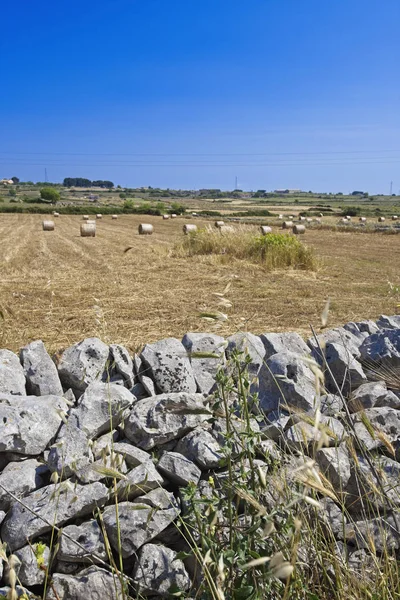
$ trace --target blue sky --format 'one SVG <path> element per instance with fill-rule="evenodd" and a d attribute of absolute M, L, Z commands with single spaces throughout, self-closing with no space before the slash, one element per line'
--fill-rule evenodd
<path fill-rule="evenodd" d="M 0 96 L 0 177 L 17 176 L 24 180 L 43 180 L 45 166 L 51 181 L 61 181 L 65 177 L 83 176 L 93 179 L 110 179 L 122 185 L 185 188 L 213 187 L 233 189 L 236 175 L 240 189 L 298 188 L 317 191 L 350 191 L 363 188 L 373 193 L 388 192 L 392 180 L 394 192 L 400 190 L 400 4 L 399 0 L 246 0 L 79 0 L 18 0 L 2 5 L 2 29 L 0 37 L 0 64 L 3 81 Z"/>

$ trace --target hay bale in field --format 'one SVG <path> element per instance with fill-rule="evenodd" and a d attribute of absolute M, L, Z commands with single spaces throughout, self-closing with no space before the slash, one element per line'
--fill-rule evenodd
<path fill-rule="evenodd" d="M 96 214 L 96 219 L 102 219 L 102 214 Z"/>
<path fill-rule="evenodd" d="M 366 222 L 366 217 L 361 217 L 360 216 L 359 221 L 363 223 Z"/>
<path fill-rule="evenodd" d="M 302 216 L 300 216 L 299 219 L 300 222 L 302 222 L 306 221 L 306 217 Z"/>
<path fill-rule="evenodd" d="M 190 233 L 197 231 L 197 226 L 193 224 L 186 224 L 184 225 L 183 226 L 183 232 L 186 236 L 187 235 Z"/>
<path fill-rule="evenodd" d="M 96 233 L 96 224 L 93 220 L 92 222 L 88 222 L 80 225 L 80 233 L 81 237 L 95 237 Z"/>
<path fill-rule="evenodd" d="M 323 213 L 319 213 L 319 215 L 318 216 L 322 218 L 324 215 Z"/>
<path fill-rule="evenodd" d="M 55 225 L 54 221 L 48 220 L 44 220 L 42 223 L 43 232 L 44 231 L 52 231 L 55 229 Z"/>
<path fill-rule="evenodd" d="M 294 224 L 293 221 L 284 221 L 282 224 L 282 229 L 287 229 L 292 228 Z"/>
<path fill-rule="evenodd" d="M 224 221 L 220 220 L 217 221 L 216 220 L 214 224 L 216 228 L 219 228 L 224 227 L 225 224 Z"/>
<path fill-rule="evenodd" d="M 114 214 L 113 214 L 111 218 L 113 219 L 111 220 L 114 220 L 118 219 L 118 215 Z"/>
<path fill-rule="evenodd" d="M 171 214 L 171 218 L 177 218 L 178 215 L 176 214 Z"/>
<path fill-rule="evenodd" d="M 398 216 L 396 215 L 394 215 L 391 217 L 393 221 L 394 221 L 398 220 Z"/>
<path fill-rule="evenodd" d="M 83 215 L 82 219 L 86 221 L 89 220 L 89 215 Z"/>
<path fill-rule="evenodd" d="M 143 223 L 139 225 L 138 230 L 138 231 L 140 235 L 151 235 L 153 232 L 153 225 Z"/>
<path fill-rule="evenodd" d="M 279 214 L 278 217 L 279 220 L 282 220 L 283 219 L 283 215 L 281 214 Z"/>
<path fill-rule="evenodd" d="M 227 225 L 225 225 L 221 227 L 220 226 L 219 230 L 221 234 L 234 233 L 235 231 L 234 227 Z"/>
<path fill-rule="evenodd" d="M 350 215 L 348 215 L 345 217 L 347 221 L 351 221 L 352 219 Z"/>
<path fill-rule="evenodd" d="M 305 226 L 304 225 L 300 225 L 296 224 L 297 225 L 294 225 L 292 230 L 294 234 L 298 235 L 300 234 L 304 234 L 306 230 Z"/>
<path fill-rule="evenodd" d="M 260 226 L 260 230 L 262 235 L 264 235 L 268 234 L 272 232 L 272 228 L 268 226 Z"/>
<path fill-rule="evenodd" d="M 321 224 L 321 219 L 319 218 L 315 218 L 314 221 L 315 222 L 319 224 Z"/>
<path fill-rule="evenodd" d="M 59 213 L 54 211 L 53 213 L 53 217 L 55 217 L 56 218 L 60 216 L 60 214 Z"/>
<path fill-rule="evenodd" d="M 385 221 L 385 217 L 381 216 L 378 218 L 378 222 L 383 222 Z"/>
<path fill-rule="evenodd" d="M 349 221 L 346 217 L 342 217 L 344 218 L 340 219 L 339 223 L 346 224 L 350 223 L 349 222 Z"/>
<path fill-rule="evenodd" d="M 308 223 L 312 223 L 313 219 L 309 217 L 307 218 L 306 219 L 307 224 Z"/>
<path fill-rule="evenodd" d="M 162 215 L 163 220 L 168 220 L 170 217 L 171 216 L 167 214 L 163 214 L 165 215 Z"/>

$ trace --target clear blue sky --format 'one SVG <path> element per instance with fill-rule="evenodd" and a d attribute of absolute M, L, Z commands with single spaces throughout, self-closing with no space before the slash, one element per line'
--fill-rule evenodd
<path fill-rule="evenodd" d="M 50 181 L 60 181 L 67 176 L 83 176 L 93 179 L 109 179 L 124 186 L 144 185 L 185 188 L 213 187 L 233 189 L 236 175 L 240 189 L 298 188 L 319 191 L 350 191 L 364 188 L 372 193 L 387 192 L 392 179 L 394 192 L 400 190 L 400 0 L 95 0 L 19 0 L 3 3 L 0 42 L 1 89 L 0 94 L 0 177 L 17 176 L 24 180 L 43 180 L 46 166 Z"/>

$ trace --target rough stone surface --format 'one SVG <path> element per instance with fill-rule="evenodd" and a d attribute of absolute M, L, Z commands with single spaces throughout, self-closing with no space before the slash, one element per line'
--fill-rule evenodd
<path fill-rule="evenodd" d="M 186 486 L 191 482 L 197 484 L 201 476 L 201 470 L 190 460 L 181 454 L 176 452 L 165 452 L 158 463 L 157 468 L 163 476 L 164 475 L 171 482 L 179 486 Z"/>
<path fill-rule="evenodd" d="M 259 376 L 259 399 L 261 409 L 268 413 L 276 410 L 280 407 L 284 409 L 286 407 L 293 408 L 307 412 L 313 412 L 315 401 L 315 377 L 311 370 L 304 361 L 295 354 L 285 351 L 271 356 L 261 368 Z"/>
<path fill-rule="evenodd" d="M 57 559 L 67 562 L 78 563 L 85 563 L 95 561 L 97 557 L 104 561 L 108 560 L 102 532 L 99 525 L 96 520 L 91 520 L 78 525 L 70 525 L 63 528 L 63 535 L 61 535 L 59 549 L 57 555 Z M 79 543 L 79 547 L 73 540 Z"/>
<path fill-rule="evenodd" d="M 0 394 L 8 394 L 26 396 L 26 382 L 23 368 L 20 363 L 18 356 L 9 350 L 3 349 L 0 352 Z"/>
<path fill-rule="evenodd" d="M 225 356 L 224 351 L 225 341 L 223 337 L 214 334 L 194 333 L 188 333 L 182 338 L 182 343 L 188 352 L 197 386 L 198 392 L 207 394 L 211 392 L 215 386 L 215 380 L 218 369 L 225 363 Z M 219 356 L 219 358 L 203 357 L 190 356 L 193 353 L 211 353 Z"/>
<path fill-rule="evenodd" d="M 337 391 L 336 382 L 344 395 L 348 395 L 352 391 L 368 380 L 360 363 L 352 355 L 350 351 L 340 343 L 327 343 L 325 349 L 325 355 L 326 361 L 333 376 L 327 371 L 325 375 L 326 379 L 326 385 L 327 389 L 334 393 Z"/>
<path fill-rule="evenodd" d="M 134 555 L 141 546 L 154 538 L 172 522 L 176 519 L 180 512 L 174 496 L 165 490 L 158 489 L 138 498 L 133 502 L 121 502 L 118 507 L 119 515 L 119 524 L 121 540 L 121 553 L 124 558 Z M 118 552 L 118 531 L 115 506 L 109 506 L 104 510 L 103 519 L 109 540 L 113 548 Z"/>
<path fill-rule="evenodd" d="M 327 344 L 331 344 L 334 343 L 339 345 L 356 359 L 359 359 L 360 355 L 360 346 L 363 342 L 363 337 L 359 335 L 355 335 L 350 331 L 347 330 L 343 327 L 339 327 L 334 329 L 328 330 L 317 336 L 318 341 L 323 352 Z M 320 364 L 323 362 L 317 343 L 312 336 L 307 342 L 312 351 L 313 355 Z"/>
<path fill-rule="evenodd" d="M 54 363 L 47 352 L 46 348 L 41 340 L 37 340 L 22 348 L 20 352 L 20 360 L 23 367 L 26 379 L 26 383 L 27 393 L 38 396 L 54 395 L 59 396 L 63 396 L 63 390 L 56 367 Z"/>
<path fill-rule="evenodd" d="M 345 530 L 345 538 L 347 542 L 359 549 L 369 549 L 371 545 L 370 539 L 372 539 L 375 547 L 378 552 L 382 552 L 384 549 L 391 550 L 400 548 L 400 534 L 397 529 L 393 516 L 389 516 L 368 520 L 370 521 L 359 521 L 346 525 Z"/>
<path fill-rule="evenodd" d="M 57 573 L 54 574 L 52 580 L 52 586 L 50 586 L 45 600 L 79 600 L 83 599 L 98 600 L 122 600 L 124 596 L 122 592 L 121 583 L 118 577 L 96 566 L 92 566 L 87 569 L 74 576 Z"/>
<path fill-rule="evenodd" d="M 400 329 L 400 315 L 396 315 L 392 316 L 381 315 L 377 321 L 376 324 L 379 329 Z"/>
<path fill-rule="evenodd" d="M 360 331 L 360 332 L 365 333 L 367 333 L 367 335 L 371 335 L 375 333 L 379 332 L 379 328 L 374 321 L 370 320 L 366 320 L 358 322 L 355 323 Z"/>
<path fill-rule="evenodd" d="M 85 391 L 88 385 L 96 381 L 101 381 L 105 374 L 107 363 L 109 359 L 109 347 L 97 338 L 88 338 L 70 347 L 64 351 L 58 361 L 58 371 L 60 379 L 64 387 L 73 389 L 74 391 L 81 392 Z"/>
<path fill-rule="evenodd" d="M 145 463 L 152 458 L 148 453 L 135 446 L 127 440 L 122 440 L 114 444 L 114 452 L 123 456 L 126 463 L 130 468 L 134 468 L 141 464 Z"/>
<path fill-rule="evenodd" d="M 41 487 L 45 484 L 45 478 L 48 471 L 47 466 L 39 462 L 35 459 L 30 459 L 18 462 L 11 462 L 5 467 L 0 475 L 0 484 L 7 490 L 14 494 L 16 497 L 21 498 Z M 6 512 L 14 501 L 1 486 L 0 489 L 0 508 Z"/>
<path fill-rule="evenodd" d="M 68 407 L 64 399 L 56 396 L 43 396 L 39 398 L 35 396 L 17 396 L 0 394 L 0 452 L 9 452 L 28 455 L 37 455 L 44 451 L 47 446 L 52 443 L 62 422 L 60 411 L 66 412 Z"/>
<path fill-rule="evenodd" d="M 394 442 L 399 437 L 400 425 L 400 411 L 387 407 L 367 409 L 361 413 L 355 413 L 352 418 L 356 432 L 361 441 L 365 446 L 369 450 L 384 446 L 383 441 L 376 436 L 372 437 L 365 425 L 363 421 L 367 419 L 375 431 L 383 433 L 389 442 Z"/>
<path fill-rule="evenodd" d="M 175 448 L 176 452 L 181 454 L 198 465 L 201 470 L 206 470 L 220 467 L 224 462 L 225 458 L 220 445 L 213 435 L 209 432 L 201 428 L 198 428 L 185 436 L 180 440 Z"/>
<path fill-rule="evenodd" d="M 72 423 L 63 423 L 55 443 L 50 449 L 47 463 L 51 471 L 56 471 L 59 475 L 63 474 L 64 479 L 69 477 L 93 461 L 93 455 L 89 443 L 89 439 L 85 431 L 77 427 Z"/>
<path fill-rule="evenodd" d="M 129 416 L 125 421 L 124 428 L 126 436 L 133 444 L 145 450 L 149 450 L 157 445 L 163 444 L 171 440 L 181 437 L 201 423 L 209 416 L 204 406 L 204 398 L 201 394 L 174 393 L 170 394 L 164 394 L 144 399 L 135 403 Z"/>
<path fill-rule="evenodd" d="M 135 400 L 135 398 L 130 391 L 119 385 L 108 383 L 97 382 L 89 385 L 84 393 L 80 398 L 77 406 L 71 409 L 69 418 L 69 422 L 85 432 L 89 438 L 93 439 L 115 428 L 120 423 Z"/>
<path fill-rule="evenodd" d="M 132 359 L 128 351 L 124 346 L 116 344 L 112 344 L 109 346 L 112 358 L 113 366 L 116 372 L 121 375 L 124 381 L 126 387 L 129 389 L 133 387 L 135 378 L 134 373 L 134 368 Z"/>
<path fill-rule="evenodd" d="M 112 448 L 120 439 L 120 434 L 118 430 L 114 430 L 104 434 L 98 438 L 93 442 L 92 449 L 93 455 L 96 460 L 100 458 L 105 454 L 110 454 Z"/>
<path fill-rule="evenodd" d="M 98 506 L 102 506 L 108 501 L 108 489 L 102 483 L 95 483 L 85 486 L 65 482 L 58 485 L 49 485 L 28 495 L 24 499 L 25 505 L 35 512 L 36 516 L 18 503 L 13 503 L 1 528 L 1 538 L 14 550 L 18 549 L 34 538 L 51 530 L 51 525 L 45 522 L 42 517 L 50 523 L 60 526 L 70 519 L 84 516 L 89 514 Z"/>
<path fill-rule="evenodd" d="M 227 339 L 228 345 L 226 350 L 226 354 L 229 361 L 233 352 L 236 351 L 243 354 L 240 358 L 240 366 L 243 370 L 245 366 L 248 373 L 248 377 L 252 383 L 250 390 L 251 394 L 258 392 L 258 386 L 256 379 L 258 376 L 265 359 L 265 350 L 264 345 L 259 336 L 246 332 L 248 333 L 237 333 Z M 250 356 L 250 362 L 246 365 L 246 358 Z"/>
<path fill-rule="evenodd" d="M 392 330 L 384 330 L 378 333 L 372 335 L 365 339 L 360 348 L 361 357 L 363 361 L 367 363 L 367 367 L 372 364 L 375 368 L 382 365 L 390 367 L 400 367 L 400 329 Z"/>
<path fill-rule="evenodd" d="M 285 333 L 267 333 L 260 336 L 260 337 L 265 349 L 265 361 L 273 355 L 283 351 L 289 351 L 295 354 L 302 356 L 310 354 L 310 349 L 298 333 L 290 332 Z"/>
<path fill-rule="evenodd" d="M 154 594 L 158 597 L 170 598 L 169 590 L 172 586 L 177 589 L 184 592 L 190 588 L 191 582 L 188 574 L 182 561 L 176 558 L 178 553 L 164 546 L 152 544 L 145 544 L 141 549 L 133 571 L 132 576 L 135 580 L 138 592 L 148 595 Z"/>
<path fill-rule="evenodd" d="M 121 480 L 117 485 L 118 495 L 122 500 L 130 500 L 142 495 L 154 489 L 162 487 L 164 481 L 162 477 L 150 460 L 149 460 L 144 463 L 137 466 L 127 473 L 126 478 Z"/>
<path fill-rule="evenodd" d="M 18 574 L 18 578 L 23 586 L 33 586 L 40 585 L 44 582 L 46 575 L 45 569 L 48 566 L 50 554 L 50 549 L 46 546 L 43 550 L 38 548 L 37 544 L 30 546 L 26 546 L 15 552 L 16 555 L 21 562 Z M 42 565 L 44 568 L 40 568 Z"/>
<path fill-rule="evenodd" d="M 316 431 L 313 424 L 304 421 L 300 421 L 294 424 L 288 429 L 285 432 L 285 439 L 290 445 L 300 449 L 320 440 L 323 431 L 325 438 L 325 444 L 336 445 L 344 438 L 345 432 L 343 425 L 336 419 L 332 417 L 328 417 L 320 416 L 320 423 Z"/>
<path fill-rule="evenodd" d="M 197 387 L 192 368 L 185 348 L 181 342 L 175 338 L 168 338 L 152 344 L 147 344 L 144 348 L 140 356 L 147 371 L 147 375 L 151 377 L 159 391 L 163 393 L 183 392 L 192 393 L 196 392 Z"/>
<path fill-rule="evenodd" d="M 339 395 L 331 394 L 326 394 L 320 397 L 320 410 L 322 414 L 329 416 L 335 416 L 339 413 L 343 411 L 343 403 Z"/>
<path fill-rule="evenodd" d="M 369 382 L 362 385 L 351 395 L 348 405 L 350 412 L 356 412 L 365 409 L 376 407 L 388 406 L 398 410 L 400 409 L 400 399 L 392 392 L 387 390 L 386 384 L 382 381 L 377 382 Z"/>
<path fill-rule="evenodd" d="M 318 451 L 316 455 L 316 459 L 321 471 L 329 480 L 336 491 L 345 490 L 350 478 L 351 472 L 351 467 L 349 453 L 347 449 L 343 444 L 332 448 L 323 448 Z"/>

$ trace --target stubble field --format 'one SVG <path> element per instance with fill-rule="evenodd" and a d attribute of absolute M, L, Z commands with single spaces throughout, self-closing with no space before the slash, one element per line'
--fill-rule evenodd
<path fill-rule="evenodd" d="M 332 299 L 328 326 L 340 325 L 347 321 L 378 317 L 380 313 L 395 314 L 400 300 L 400 235 L 391 235 L 315 230 L 308 230 L 302 240 L 314 248 L 322 263 L 316 272 L 292 271 L 267 272 L 261 266 L 248 262 L 212 256 L 182 257 L 174 249 L 182 239 L 182 224 L 191 220 L 186 217 L 165 221 L 158 217 L 121 215 L 115 222 L 108 216 L 97 222 L 96 238 L 80 238 L 81 217 L 63 215 L 56 219 L 56 231 L 42 232 L 40 215 L 1 214 L 0 219 L 0 347 L 16 350 L 33 339 L 42 339 L 51 352 L 90 336 L 97 336 L 108 342 L 123 343 L 132 351 L 138 350 L 144 343 L 171 336 L 181 338 L 186 331 L 215 331 L 225 336 L 240 330 L 258 332 L 294 330 L 308 337 L 310 323 L 319 328 L 320 315 L 328 297 Z M 227 312 L 228 320 L 214 324 L 202 319 L 198 313 L 216 310 Z M 217 293 L 221 293 L 230 280 L 231 286 L 225 297 L 233 304 L 228 310 L 219 306 Z M 139 222 L 153 223 L 155 231 L 152 236 L 139 236 L 137 230 Z M 196 220 L 198 226 L 207 222 Z"/>

